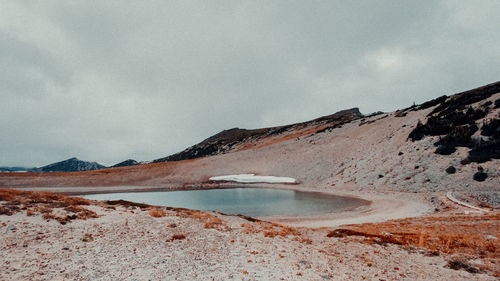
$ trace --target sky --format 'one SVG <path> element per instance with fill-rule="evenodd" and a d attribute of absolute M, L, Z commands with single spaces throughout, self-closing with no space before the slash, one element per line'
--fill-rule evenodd
<path fill-rule="evenodd" d="M 131 158 L 141 161 L 157 159 L 180 151 L 224 129 L 268 127 L 309 120 L 347 108 L 359 107 L 361 112 L 392 111 L 441 96 L 466 90 L 500 80 L 500 1 L 383 1 L 190 1 L 90 1 L 17 1 L 0 0 L 0 166 L 41 166 L 73 157 L 109 165 Z"/>

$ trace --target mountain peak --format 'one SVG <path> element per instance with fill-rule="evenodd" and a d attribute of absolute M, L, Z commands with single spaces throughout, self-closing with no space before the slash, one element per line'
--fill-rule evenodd
<path fill-rule="evenodd" d="M 105 166 L 100 164 L 96 162 L 89 162 L 80 160 L 75 157 L 73 157 L 66 160 L 54 163 L 35 169 L 41 172 L 64 172 L 83 171 L 94 170 L 106 168 Z"/>

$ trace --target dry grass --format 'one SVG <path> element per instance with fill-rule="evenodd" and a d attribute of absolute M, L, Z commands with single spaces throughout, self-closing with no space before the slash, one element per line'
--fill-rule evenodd
<path fill-rule="evenodd" d="M 223 222 L 220 218 L 213 216 L 211 217 L 209 217 L 205 223 L 204 228 L 211 229 L 217 229 L 223 226 Z"/>
<path fill-rule="evenodd" d="M 295 236 L 299 235 L 299 233 L 295 228 L 278 224 L 274 223 L 269 223 L 271 224 L 266 225 L 263 230 L 264 234 L 265 237 L 269 237 L 282 236 L 295 235 Z"/>
<path fill-rule="evenodd" d="M 328 237 L 351 236 L 361 236 L 380 239 L 384 242 L 428 248 L 428 249 L 451 254 L 457 253 L 474 254 L 480 256 L 488 256 L 500 258 L 500 252 L 496 251 L 500 245 L 500 241 L 493 239 L 486 239 L 487 235 L 500 236 L 500 213 L 487 215 L 461 215 L 437 217 L 430 217 L 414 218 L 384 222 L 349 226 L 344 229 L 338 229 L 329 233 Z"/>
<path fill-rule="evenodd" d="M 153 209 L 149 211 L 149 215 L 153 217 L 164 217 L 166 216 L 166 212 L 160 209 Z"/>
<path fill-rule="evenodd" d="M 82 239 L 80 239 L 84 242 L 90 242 L 94 240 L 93 235 L 90 233 L 86 233 Z"/>
<path fill-rule="evenodd" d="M 236 151 L 242 151 L 252 149 L 257 149 L 272 145 L 278 143 L 293 139 L 299 138 L 300 137 L 312 135 L 317 132 L 327 128 L 327 125 L 321 125 L 319 126 L 303 130 L 296 131 L 277 138 L 274 136 L 272 136 L 261 139 L 257 143 L 251 142 L 245 142 L 237 146 Z"/>
<path fill-rule="evenodd" d="M 241 224 L 242 229 L 241 232 L 245 234 L 256 233 L 263 233 L 264 237 L 268 237 L 285 236 L 292 235 L 299 236 L 300 234 L 295 228 L 274 223 L 260 221 L 254 224 L 246 223 Z M 304 240 L 306 243 L 308 242 Z"/>
<path fill-rule="evenodd" d="M 85 219 L 99 217 L 96 213 L 83 207 L 95 203 L 90 200 L 77 197 L 71 197 L 59 194 L 44 192 L 21 191 L 10 189 L 0 189 L 0 201 L 3 201 L 3 205 L 0 206 L 0 215 L 12 215 L 18 212 L 26 210 L 26 216 L 33 216 L 40 213 L 45 220 L 58 220 L 62 225 L 75 219 Z M 53 214 L 53 210 L 56 208 L 63 209 L 68 214 L 63 216 Z"/>
<path fill-rule="evenodd" d="M 205 212 L 194 210 L 184 210 L 184 212 L 177 213 L 179 214 L 177 215 L 185 216 L 193 218 L 198 219 L 203 222 L 204 222 L 204 228 L 209 229 L 216 229 L 220 231 L 228 231 L 231 229 L 223 220 L 216 216 L 207 212 Z"/>
<path fill-rule="evenodd" d="M 187 237 L 185 235 L 181 234 L 174 234 L 171 238 L 166 240 L 166 242 L 171 242 L 177 240 L 183 240 Z"/>
<path fill-rule="evenodd" d="M 40 203 L 45 203 L 55 207 L 63 207 L 75 205 L 91 205 L 93 201 L 78 197 L 71 197 L 60 194 L 45 192 L 23 191 L 2 188 L 0 191 L 0 201 L 13 202 L 17 202 L 26 204 L 29 203 L 33 204 Z"/>
<path fill-rule="evenodd" d="M 380 244 L 391 243 L 407 246 L 425 248 L 432 254 L 437 255 L 441 254 L 466 256 L 470 258 L 479 258 L 489 265 L 484 268 L 494 271 L 494 274 L 500 274 L 500 269 L 497 265 L 500 261 L 500 240 L 492 238 L 488 235 L 500 238 L 500 212 L 495 213 L 468 215 L 456 214 L 395 220 L 387 222 L 345 226 L 341 229 L 337 229 L 328 233 L 327 237 L 360 237 L 364 243 L 376 243 Z"/>

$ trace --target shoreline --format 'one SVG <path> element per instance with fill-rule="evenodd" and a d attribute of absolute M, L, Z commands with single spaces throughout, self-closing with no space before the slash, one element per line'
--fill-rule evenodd
<path fill-rule="evenodd" d="M 160 192 L 215 189 L 224 189 L 242 187 L 267 188 L 317 193 L 354 198 L 361 200 L 366 201 L 366 205 L 346 209 L 331 213 L 319 214 L 303 216 L 267 216 L 255 217 L 256 219 L 277 223 L 295 227 L 318 228 L 327 227 L 335 227 L 343 225 L 380 222 L 389 220 L 423 216 L 432 213 L 432 207 L 422 199 L 423 194 L 419 194 L 417 198 L 409 198 L 409 193 L 388 194 L 383 192 L 370 193 L 366 193 L 362 195 L 357 194 L 344 188 L 339 188 L 336 190 L 319 190 L 298 184 L 239 183 L 230 182 L 218 183 L 209 182 L 191 186 L 173 187 L 143 186 L 121 186 L 93 187 L 29 187 L 13 188 L 17 190 L 34 191 L 43 191 L 59 193 L 72 196 L 81 195 L 113 193 L 146 192 Z"/>

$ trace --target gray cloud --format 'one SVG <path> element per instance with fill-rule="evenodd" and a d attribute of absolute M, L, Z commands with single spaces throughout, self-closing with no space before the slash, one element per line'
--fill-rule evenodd
<path fill-rule="evenodd" d="M 111 165 L 127 158 L 150 160 L 179 151 L 223 129 L 234 127 L 252 128 L 277 125 L 306 120 L 347 108 L 358 106 L 365 113 L 381 110 L 392 110 L 498 80 L 500 69 L 499 34 L 500 19 L 495 15 L 500 7 L 499 1 L 466 2 L 462 1 L 366 1 L 351 3 L 344 1 L 153 1 L 49 1 L 37 2 L 7 1 L 0 4 L 0 165 L 42 165 L 74 156 Z"/>

